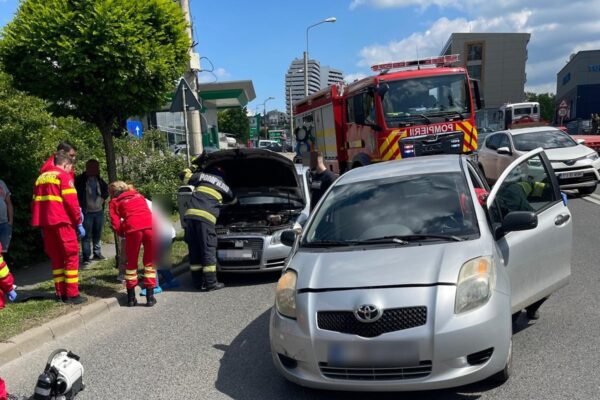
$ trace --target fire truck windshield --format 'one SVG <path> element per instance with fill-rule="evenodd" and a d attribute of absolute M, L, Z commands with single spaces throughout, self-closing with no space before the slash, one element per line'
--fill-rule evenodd
<path fill-rule="evenodd" d="M 468 85 L 464 74 L 445 75 L 420 78 L 388 81 L 389 89 L 385 94 L 382 100 L 384 114 L 388 127 L 396 126 L 421 119 L 426 123 L 430 123 L 430 116 L 443 116 L 449 114 L 458 115 L 464 118 L 464 114 L 470 112 L 470 102 Z"/>

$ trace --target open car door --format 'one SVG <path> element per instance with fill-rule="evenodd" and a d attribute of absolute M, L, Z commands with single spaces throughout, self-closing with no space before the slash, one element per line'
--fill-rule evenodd
<path fill-rule="evenodd" d="M 514 313 L 548 296 L 553 292 L 568 283 L 571 268 L 572 232 L 571 214 L 562 198 L 557 178 L 543 149 L 538 148 L 518 158 L 503 172 L 494 186 L 487 200 L 487 206 L 493 231 L 496 237 L 496 242 L 511 281 L 511 306 Z M 519 211 L 534 213 L 537 221 L 537 226 L 526 230 L 503 232 L 502 227 L 509 213 Z"/>

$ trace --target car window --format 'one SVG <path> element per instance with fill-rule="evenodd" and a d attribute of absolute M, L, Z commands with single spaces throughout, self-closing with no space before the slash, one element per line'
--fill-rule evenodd
<path fill-rule="evenodd" d="M 478 237 L 479 232 L 472 199 L 464 174 L 456 172 L 452 173 L 426 174 L 392 178 L 379 179 L 334 186 L 324 200 L 306 234 L 304 243 L 327 241 L 362 241 L 391 236 L 422 235 L 452 235 L 462 237 Z"/>
<path fill-rule="evenodd" d="M 498 134 L 497 148 L 501 148 L 506 147 L 510 149 L 511 148 L 510 141 L 508 135 L 504 134 Z"/>
<path fill-rule="evenodd" d="M 516 150 L 526 152 L 533 150 L 539 147 L 545 149 L 549 149 L 571 147 L 577 146 L 577 143 L 567 134 L 559 130 L 550 130 L 546 131 L 529 132 L 516 135 L 513 135 L 513 141 Z"/>
<path fill-rule="evenodd" d="M 549 173 L 546 169 L 540 154 L 538 154 L 533 157 L 525 160 L 510 172 L 497 193 L 496 200 L 493 206 L 492 214 L 503 219 L 509 212 L 516 211 L 529 211 L 538 213 L 550 206 L 554 204 L 558 201 Z"/>
<path fill-rule="evenodd" d="M 499 139 L 500 139 L 498 134 L 494 134 L 496 135 L 491 135 L 488 137 L 487 137 L 485 146 L 490 149 L 495 150 L 499 149 L 498 148 Z"/>

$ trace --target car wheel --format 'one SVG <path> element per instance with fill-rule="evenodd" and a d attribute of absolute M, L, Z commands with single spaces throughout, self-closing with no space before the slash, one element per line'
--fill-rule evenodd
<path fill-rule="evenodd" d="M 584 195 L 588 195 L 594 193 L 597 187 L 597 185 L 595 185 L 593 186 L 578 188 L 578 190 L 579 194 Z"/>
<path fill-rule="evenodd" d="M 501 384 L 505 383 L 509 378 L 512 372 L 512 337 L 509 344 L 509 352 L 506 363 L 504 369 L 494 375 L 490 379 L 491 381 L 496 383 Z"/>

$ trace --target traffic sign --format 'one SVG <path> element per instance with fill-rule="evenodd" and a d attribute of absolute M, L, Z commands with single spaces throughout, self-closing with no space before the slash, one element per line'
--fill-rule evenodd
<path fill-rule="evenodd" d="M 134 121 L 127 121 L 127 130 L 133 135 L 138 138 L 142 138 L 143 134 L 143 126 L 141 122 L 142 121 L 138 121 L 132 120 Z"/>
<path fill-rule="evenodd" d="M 186 111 L 201 110 L 202 106 L 198 98 L 194 95 L 193 91 L 186 81 L 185 79 L 181 79 L 170 108 L 170 112 L 182 112 L 185 104 Z"/>
<path fill-rule="evenodd" d="M 567 112 L 568 112 L 567 108 L 562 108 L 562 107 L 558 109 L 558 116 L 562 118 L 567 116 Z"/>

